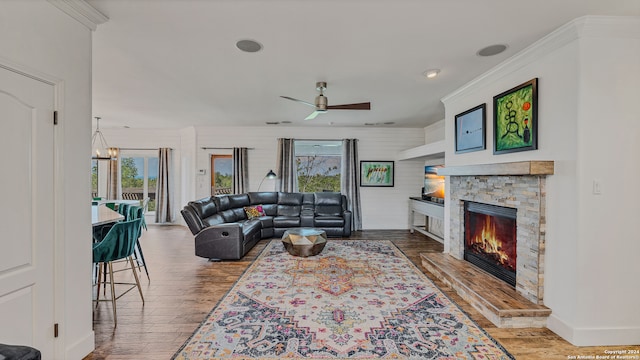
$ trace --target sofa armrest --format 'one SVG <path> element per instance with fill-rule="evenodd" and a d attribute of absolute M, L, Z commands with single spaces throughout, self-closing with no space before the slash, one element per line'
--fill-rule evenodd
<path fill-rule="evenodd" d="M 186 205 L 181 211 L 181 213 L 186 223 L 193 235 L 197 234 L 205 227 L 201 219 L 190 205 Z"/>
<path fill-rule="evenodd" d="M 343 232 L 343 236 L 348 237 L 351 235 L 351 230 L 353 225 L 352 222 L 352 212 L 349 210 L 344 210 L 342 214 L 343 217 L 345 222 Z"/>
<path fill-rule="evenodd" d="M 240 224 L 236 223 L 227 223 L 208 227 L 199 232 L 195 237 L 195 255 L 198 256 L 211 259 L 240 259 L 243 255 L 243 233 Z"/>

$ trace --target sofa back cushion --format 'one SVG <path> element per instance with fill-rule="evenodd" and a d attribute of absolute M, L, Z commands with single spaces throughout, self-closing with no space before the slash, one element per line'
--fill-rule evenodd
<path fill-rule="evenodd" d="M 341 216 L 343 211 L 342 194 L 337 192 L 319 192 L 314 194 L 315 210 L 315 216 Z"/>
<path fill-rule="evenodd" d="M 189 202 L 188 204 L 192 207 L 200 219 L 203 219 L 218 213 L 217 207 L 212 197 L 205 198 Z"/>
<path fill-rule="evenodd" d="M 249 192 L 248 194 L 251 205 L 256 205 L 260 204 L 264 205 L 269 204 L 278 204 L 278 192 Z"/>
<path fill-rule="evenodd" d="M 242 208 L 245 206 L 249 206 L 250 202 L 248 194 L 234 194 L 232 195 L 228 195 L 227 197 L 229 201 L 229 204 L 230 208 Z"/>
<path fill-rule="evenodd" d="M 246 215 L 244 211 L 244 206 L 249 206 L 249 198 L 247 194 L 235 194 L 233 195 L 221 195 L 214 197 L 219 213 L 224 220 L 224 222 L 230 223 L 239 221 L 247 219 Z"/>
<path fill-rule="evenodd" d="M 303 193 L 287 193 L 279 192 L 278 197 L 277 216 L 286 216 L 291 217 L 300 216 L 300 212 L 302 208 Z"/>
<path fill-rule="evenodd" d="M 277 214 L 278 196 L 278 192 L 248 192 L 250 203 L 252 205 L 262 205 L 264 211 L 267 216 L 276 216 Z"/>

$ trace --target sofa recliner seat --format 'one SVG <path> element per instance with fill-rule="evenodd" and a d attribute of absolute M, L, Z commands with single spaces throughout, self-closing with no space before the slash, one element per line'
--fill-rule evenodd
<path fill-rule="evenodd" d="M 214 260 L 236 260 L 242 258 L 259 241 L 266 238 L 281 237 L 288 228 L 311 227 L 324 230 L 329 237 L 347 237 L 351 235 L 352 214 L 347 207 L 347 199 L 345 195 L 335 192 L 297 193 L 275 192 L 252 192 L 244 194 L 222 195 L 208 197 L 190 202 L 180 211 L 195 239 L 195 255 Z M 252 218 L 248 218 L 245 208 L 261 205 L 265 215 Z"/>

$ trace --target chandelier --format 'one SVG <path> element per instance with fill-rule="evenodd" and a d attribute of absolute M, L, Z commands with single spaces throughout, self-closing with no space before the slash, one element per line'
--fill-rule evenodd
<path fill-rule="evenodd" d="M 96 130 L 93 134 L 92 139 L 92 159 L 97 160 L 116 160 L 116 148 L 110 148 L 107 143 L 105 138 L 100 129 L 99 126 L 100 117 L 95 117 L 97 123 Z"/>

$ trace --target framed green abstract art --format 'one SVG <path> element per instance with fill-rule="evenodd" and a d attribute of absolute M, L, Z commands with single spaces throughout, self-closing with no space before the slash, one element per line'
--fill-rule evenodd
<path fill-rule="evenodd" d="M 394 161 L 360 161 L 360 187 L 394 187 Z"/>
<path fill-rule="evenodd" d="M 537 131 L 537 77 L 531 80 L 493 97 L 494 107 L 493 115 L 494 117 L 494 154 L 533 150 L 537 149 L 538 136 Z"/>

